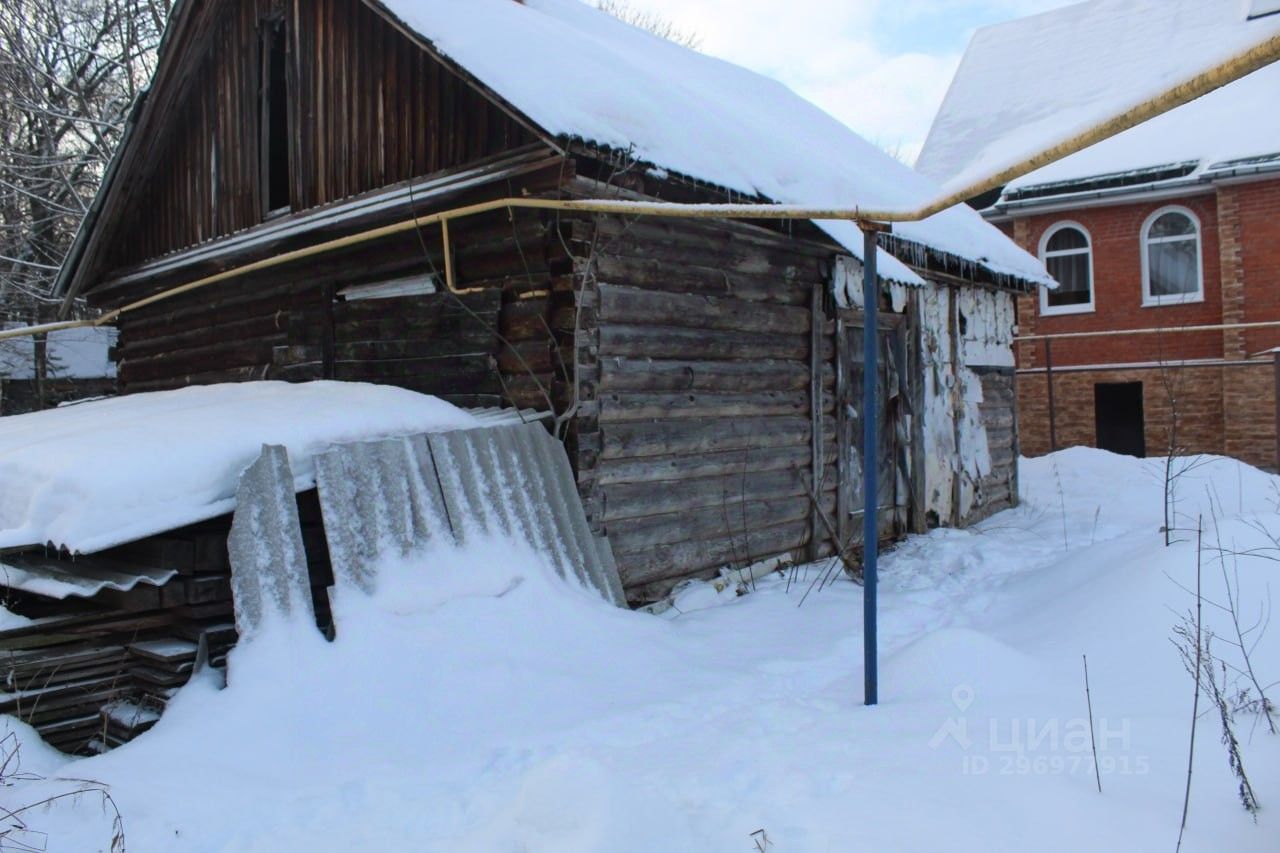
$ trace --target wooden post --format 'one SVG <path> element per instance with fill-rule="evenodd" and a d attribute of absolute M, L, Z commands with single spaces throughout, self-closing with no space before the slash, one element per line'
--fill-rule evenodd
<path fill-rule="evenodd" d="M 823 360 L 822 336 L 825 318 L 823 307 L 823 284 L 814 284 L 811 293 L 811 376 L 810 387 L 811 409 L 811 465 L 814 502 L 811 511 L 811 529 L 808 555 L 810 560 L 817 560 L 820 556 L 820 544 L 825 534 L 821 516 L 821 507 L 824 444 L 822 402 L 823 398 L 822 374 Z"/>
<path fill-rule="evenodd" d="M 323 379 L 330 380 L 334 379 L 336 375 L 336 336 L 334 303 L 336 298 L 336 288 L 334 284 L 330 283 L 323 288 L 323 322 L 321 351 L 322 349 L 322 360 L 321 375 Z"/>
<path fill-rule="evenodd" d="M 48 341 L 47 334 L 42 334 L 33 335 L 34 378 L 36 410 L 40 411 L 46 409 L 47 399 L 47 391 L 46 384 L 48 372 Z"/>
<path fill-rule="evenodd" d="M 1050 452 L 1056 452 L 1058 448 L 1056 433 L 1056 413 L 1053 378 L 1052 340 L 1045 337 L 1046 374 L 1050 448 Z"/>
<path fill-rule="evenodd" d="M 835 329 L 836 335 L 835 396 L 837 474 L 837 514 L 836 533 L 839 541 L 835 543 L 837 553 L 850 541 L 852 532 L 852 479 L 851 462 L 852 438 L 848 414 L 849 372 L 848 326 L 844 318 L 838 310 Z"/>

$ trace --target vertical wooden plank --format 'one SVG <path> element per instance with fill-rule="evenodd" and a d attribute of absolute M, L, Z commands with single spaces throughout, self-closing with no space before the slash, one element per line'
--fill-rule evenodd
<path fill-rule="evenodd" d="M 962 473 L 964 468 L 961 426 L 963 415 L 962 390 L 959 386 L 960 343 L 959 305 L 958 290 L 949 286 L 946 290 L 949 299 L 948 312 L 949 352 L 952 372 L 956 385 L 952 393 L 952 417 L 955 454 L 952 467 L 952 508 L 950 526 L 960 528 L 962 520 L 962 515 L 960 507 Z"/>
<path fill-rule="evenodd" d="M 336 339 L 334 304 L 336 296 L 336 286 L 332 283 L 327 283 L 323 289 L 322 365 L 322 378 L 331 380 L 335 378 L 336 344 Z"/>
<path fill-rule="evenodd" d="M 301 58 L 303 36 L 300 30 L 300 17 L 298 11 L 298 0 L 290 0 L 286 3 L 287 43 L 286 85 L 289 101 L 288 117 L 290 140 L 290 204 L 295 211 L 307 207 L 302 174 L 305 161 L 305 141 L 308 135 L 305 131 L 303 111 L 304 107 Z"/>
<path fill-rule="evenodd" d="M 850 447 L 853 439 L 850 432 L 849 409 L 849 358 L 848 331 L 845 318 L 838 313 L 836 323 L 835 404 L 837 471 L 837 514 L 836 525 L 838 539 L 837 550 L 850 540 L 852 521 L 852 479 Z"/>
<path fill-rule="evenodd" d="M 908 375 L 913 415 L 911 436 L 912 440 L 911 453 L 912 462 L 911 481 L 913 510 L 910 524 L 912 532 L 925 533 L 928 529 L 926 494 L 925 430 L 924 423 L 924 375 L 922 362 L 922 330 L 920 321 L 924 288 L 913 288 L 908 301 L 907 330 L 908 353 L 911 360 Z"/>
<path fill-rule="evenodd" d="M 818 559 L 820 545 L 825 536 L 819 501 L 823 491 L 822 477 L 824 472 L 823 455 L 824 445 L 822 403 L 823 396 L 822 379 L 823 358 L 822 353 L 822 336 L 825 317 L 823 310 L 823 297 L 824 285 L 816 282 L 811 288 L 810 311 L 810 374 L 811 466 L 812 502 L 808 551 L 810 560 Z"/>

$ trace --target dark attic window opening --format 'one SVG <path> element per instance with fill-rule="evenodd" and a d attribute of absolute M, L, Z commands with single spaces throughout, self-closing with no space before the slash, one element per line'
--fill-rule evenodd
<path fill-rule="evenodd" d="M 262 31 L 261 85 L 259 91 L 261 126 L 260 154 L 261 172 L 261 187 L 265 214 L 269 216 L 288 210 L 291 206 L 290 181 L 289 112 L 287 69 L 287 29 L 283 18 L 274 18 L 263 22 Z"/>

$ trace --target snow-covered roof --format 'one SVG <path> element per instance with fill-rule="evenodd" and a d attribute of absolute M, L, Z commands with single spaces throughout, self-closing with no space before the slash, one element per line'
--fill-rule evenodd
<path fill-rule="evenodd" d="M 439 399 L 390 386 L 332 382 L 305 383 L 251 382 L 132 395 L 0 419 L 0 549 L 51 544 L 77 552 L 90 553 L 231 512 L 240 472 L 259 457 L 263 443 L 287 446 L 299 490 L 314 483 L 313 454 L 337 443 L 477 426 L 473 417 Z"/>
<path fill-rule="evenodd" d="M 116 365 L 110 357 L 110 349 L 114 346 L 117 336 L 116 329 L 104 326 L 61 330 L 49 333 L 46 353 L 48 377 L 57 379 L 111 378 L 116 376 Z M 34 342 L 29 336 L 0 341 L 0 378 L 29 380 L 35 377 Z M 17 328 L 25 324 L 3 324 L 2 328 Z"/>
<path fill-rule="evenodd" d="M 1008 167 L 1099 122 L 1119 114 L 1237 54 L 1280 35 L 1280 15 L 1250 19 L 1248 0 L 1092 0 L 1076 5 L 980 30 L 973 38 L 917 162 L 916 169 L 953 189 Z M 1213 170 L 1219 164 L 1274 155 L 1280 159 L 1280 66 L 1269 66 L 1180 108 L 1012 182 L 1013 189 L 1177 165 L 1181 175 Z"/>
<path fill-rule="evenodd" d="M 642 161 L 749 196 L 786 204 L 825 208 L 906 209 L 919 207 L 939 196 L 938 188 L 775 80 L 669 42 L 622 22 L 578 0 L 380 0 L 387 11 L 484 84 L 549 135 L 580 140 L 632 154 Z M 1041 264 L 963 204 L 922 222 L 894 225 L 897 236 L 984 266 L 992 272 L 1038 282 L 1049 282 Z M 818 222 L 821 228 L 860 258 L 863 237 L 851 222 Z M 903 264 L 881 253 L 881 275 L 917 284 L 920 279 Z"/>

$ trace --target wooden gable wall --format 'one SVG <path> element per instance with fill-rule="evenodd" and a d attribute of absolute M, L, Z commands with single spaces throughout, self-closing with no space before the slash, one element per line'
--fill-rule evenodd
<path fill-rule="evenodd" d="M 176 108 L 162 119 L 160 153 L 141 167 L 124 191 L 130 194 L 129 212 L 105 268 L 120 269 L 259 224 L 264 218 L 259 175 L 259 99 L 261 21 L 283 15 L 288 25 L 292 210 L 299 211 L 499 153 L 534 141 L 530 132 L 359 0 L 238 0 L 214 3 L 217 17 L 202 54 L 176 59 L 199 64 Z"/>

